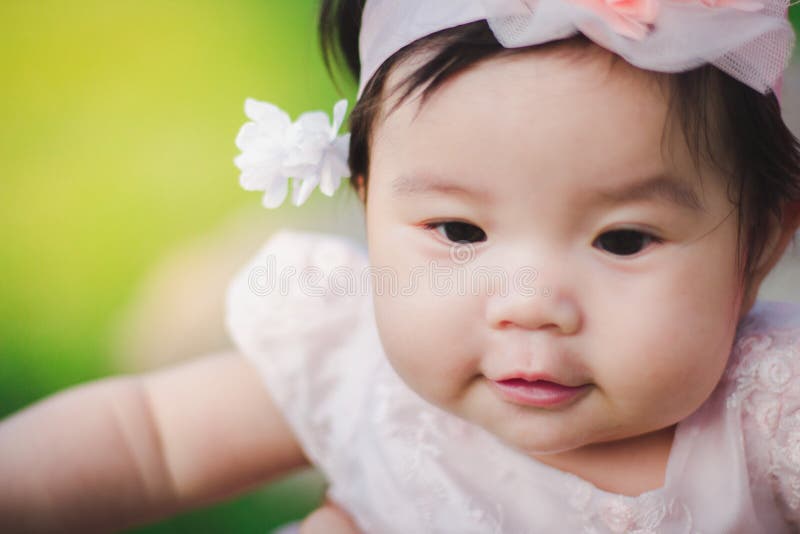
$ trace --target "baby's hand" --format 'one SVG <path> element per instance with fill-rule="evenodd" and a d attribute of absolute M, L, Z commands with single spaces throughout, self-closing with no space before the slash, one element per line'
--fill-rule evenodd
<path fill-rule="evenodd" d="M 329 501 L 326 501 L 323 506 L 311 513 L 303 522 L 300 529 L 300 534 L 359 534 L 359 530 L 347 513 L 337 506 Z"/>

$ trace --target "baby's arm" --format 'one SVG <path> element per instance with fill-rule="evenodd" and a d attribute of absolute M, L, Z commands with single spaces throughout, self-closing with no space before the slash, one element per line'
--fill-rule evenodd
<path fill-rule="evenodd" d="M 80 531 L 86 532 L 115 530 L 169 516 L 180 511 L 233 496 L 307 462 L 286 423 L 249 363 L 237 354 L 216 355 L 148 375 L 114 377 L 72 388 L 46 399 L 0 422 L 0 532 Z"/>

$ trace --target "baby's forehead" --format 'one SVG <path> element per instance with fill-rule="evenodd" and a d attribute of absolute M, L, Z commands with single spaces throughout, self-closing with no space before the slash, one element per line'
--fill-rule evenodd
<path fill-rule="evenodd" d="M 712 168 L 696 168 L 680 128 L 669 128 L 669 94 L 658 86 L 656 78 L 595 47 L 576 58 L 575 54 L 529 53 L 492 58 L 455 75 L 423 102 L 419 90 L 386 117 L 378 126 L 370 158 L 383 177 L 390 173 L 395 178 L 418 175 L 475 185 L 487 180 L 506 193 L 526 188 L 527 178 L 558 181 L 566 185 L 553 193 L 571 196 L 588 187 L 607 185 L 610 191 L 641 178 L 674 177 L 690 187 L 671 187 L 670 180 L 656 180 L 626 196 L 653 196 L 676 200 L 688 208 L 702 204 L 704 174 Z M 396 84 L 421 64 L 419 60 L 413 64 L 399 65 L 391 80 Z"/>
<path fill-rule="evenodd" d="M 481 150 L 519 146 L 521 151 L 534 152 L 555 145 L 585 157 L 612 144 L 619 154 L 619 143 L 627 145 L 628 155 L 640 149 L 658 159 L 671 154 L 676 145 L 671 138 L 677 131 L 668 127 L 669 94 L 656 84 L 650 74 L 613 59 L 613 55 L 595 46 L 580 52 L 559 53 L 553 50 L 508 54 L 483 60 L 447 78 L 440 85 L 427 89 L 429 81 L 415 86 L 404 82 L 410 79 L 417 83 L 415 72 L 430 56 L 399 64 L 390 74 L 380 115 L 374 126 L 372 150 L 380 150 L 383 140 L 391 147 L 412 146 L 420 150 L 408 152 L 418 157 L 430 145 L 444 144 L 455 138 L 461 139 L 465 151 L 478 138 L 491 137 L 491 142 L 472 147 Z M 501 157 L 505 151 L 501 150 L 494 156 Z M 404 99 L 411 86 L 413 91 Z"/>
<path fill-rule="evenodd" d="M 376 125 L 382 123 L 398 106 L 414 107 L 414 113 L 418 113 L 428 100 L 435 98 L 436 94 L 457 86 L 461 95 L 480 92 L 490 93 L 510 83 L 524 83 L 529 91 L 538 93 L 543 97 L 568 91 L 593 92 L 598 86 L 612 82 L 622 92 L 628 92 L 633 87 L 647 87 L 663 97 L 667 96 L 665 75 L 636 68 L 618 56 L 590 41 L 567 40 L 562 42 L 521 49 L 498 49 L 497 53 L 474 62 L 452 73 L 446 69 L 431 70 L 434 61 L 439 62 L 438 50 L 424 50 L 404 56 L 389 71 L 381 96 L 380 112 L 377 116 Z M 434 80 L 438 87 L 429 89 Z M 485 71 L 486 76 L 475 75 Z"/>

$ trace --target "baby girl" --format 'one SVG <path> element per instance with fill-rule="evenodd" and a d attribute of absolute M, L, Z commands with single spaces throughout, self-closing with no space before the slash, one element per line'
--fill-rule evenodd
<path fill-rule="evenodd" d="M 115 377 L 59 394 L 5 420 L 0 427 L 0 493 L 0 527 L 25 531 L 118 529 L 233 495 L 302 465 L 315 464 L 330 481 L 328 497 L 366 533 L 599 532 L 790 533 L 800 528 L 800 307 L 755 300 L 761 283 L 789 246 L 800 224 L 800 146 L 782 121 L 776 91 L 795 38 L 780 0 L 634 0 L 614 3 L 591 0 L 367 0 L 324 0 L 321 9 L 321 36 L 330 56 L 342 59 L 360 85 L 347 136 L 338 136 L 345 104 L 336 105 L 333 126 L 322 113 L 305 114 L 295 122 L 272 104 L 248 100 L 249 123 L 240 132 L 242 186 L 264 191 L 264 205 L 301 204 L 316 187 L 331 195 L 348 175 L 366 210 L 367 247 L 325 234 L 285 231 L 275 234 L 229 286 L 227 321 L 239 351 L 139 377 Z"/>

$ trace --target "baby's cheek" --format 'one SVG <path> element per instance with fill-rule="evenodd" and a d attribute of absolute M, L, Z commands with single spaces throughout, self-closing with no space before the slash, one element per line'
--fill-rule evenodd
<path fill-rule="evenodd" d="M 599 317 L 595 332 L 607 341 L 600 344 L 602 360 L 593 364 L 602 385 L 606 385 L 614 403 L 622 408 L 628 416 L 646 417 L 656 424 L 671 424 L 689 415 L 707 399 L 719 381 L 729 356 L 737 319 L 737 288 L 735 274 L 723 259 L 732 245 L 726 241 L 722 244 L 704 241 L 683 249 L 661 264 L 654 275 L 636 280 L 630 288 L 613 287 L 614 294 L 626 304 L 625 308 Z"/>
<path fill-rule="evenodd" d="M 608 376 L 605 385 L 613 392 L 613 397 L 619 408 L 633 420 L 639 420 L 648 427 L 641 430 L 652 430 L 676 423 L 696 410 L 712 392 L 720 377 L 727 359 L 727 353 L 720 353 L 718 343 L 713 342 L 709 332 L 702 335 L 690 330 L 665 332 L 654 329 L 650 331 L 641 331 L 638 338 L 629 338 L 621 349 L 627 356 L 627 373 L 620 367 L 615 374 Z"/>
<path fill-rule="evenodd" d="M 457 397 L 464 381 L 473 373 L 467 335 L 464 328 L 455 328 L 459 323 L 456 312 L 448 303 L 445 297 L 419 292 L 411 296 L 403 297 L 375 297 L 376 321 L 383 346 L 390 364 L 409 387 L 434 404 L 445 407 Z"/>

